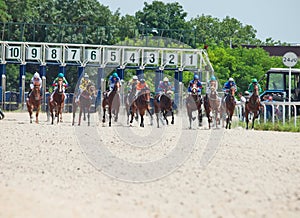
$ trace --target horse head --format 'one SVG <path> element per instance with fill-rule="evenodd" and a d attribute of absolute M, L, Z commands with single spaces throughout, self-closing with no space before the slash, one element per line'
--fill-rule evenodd
<path fill-rule="evenodd" d="M 40 93 L 40 85 L 38 84 L 34 84 L 34 86 L 32 94 L 34 98 L 34 100 L 38 101 L 39 99 L 40 101 L 40 96 L 41 98 Z"/>
<path fill-rule="evenodd" d="M 259 94 L 259 89 L 257 84 L 254 84 L 253 87 L 253 94 L 252 95 L 258 96 Z"/>
<path fill-rule="evenodd" d="M 58 85 L 57 92 L 60 94 L 64 93 L 63 92 L 63 79 L 61 78 L 59 78 L 57 83 Z"/>
<path fill-rule="evenodd" d="M 114 91 L 118 92 L 120 89 L 120 82 L 118 81 L 116 81 L 114 85 L 113 91 Z"/>
<path fill-rule="evenodd" d="M 193 84 L 192 89 L 191 87 L 191 92 L 193 95 L 197 95 L 197 91 L 198 89 L 196 85 L 197 84 Z"/>

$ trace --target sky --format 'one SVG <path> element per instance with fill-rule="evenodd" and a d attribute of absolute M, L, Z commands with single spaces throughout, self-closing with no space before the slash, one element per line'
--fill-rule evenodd
<path fill-rule="evenodd" d="M 198 0 L 162 0 L 164 3 L 177 2 L 183 7 L 183 9 L 188 15 L 187 19 L 194 18 L 203 14 L 206 16 L 208 15 L 222 20 L 227 16 L 234 18 L 241 22 L 244 25 L 251 25 L 257 32 L 255 37 L 263 41 L 267 38 L 272 38 L 273 40 L 295 44 L 300 44 L 300 18 L 296 15 L 300 14 L 300 0 L 285 0 L 283 1 L 275 0 Z M 109 7 L 110 10 L 114 12 L 119 8 L 120 8 L 121 15 L 129 14 L 130 15 L 134 15 L 136 11 L 142 10 L 145 2 L 151 3 L 154 0 L 97 0 L 102 4 Z"/>

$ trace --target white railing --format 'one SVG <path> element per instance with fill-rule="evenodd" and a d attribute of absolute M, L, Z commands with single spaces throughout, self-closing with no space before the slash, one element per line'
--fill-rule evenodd
<path fill-rule="evenodd" d="M 266 123 L 268 119 L 267 118 L 267 112 L 268 114 L 267 106 L 271 106 L 272 110 L 271 109 L 272 113 L 270 114 L 272 121 L 273 125 L 275 122 L 275 117 L 279 118 L 278 119 L 278 120 L 282 120 L 282 123 L 285 124 L 287 118 L 286 115 L 286 106 L 288 106 L 288 118 L 290 121 L 292 117 L 291 115 L 292 109 L 294 113 L 294 126 L 298 125 L 297 124 L 297 106 L 300 106 L 300 102 L 290 102 L 292 103 L 286 102 L 261 102 L 264 108 L 264 123 Z M 292 108 L 293 106 L 293 110 Z"/>

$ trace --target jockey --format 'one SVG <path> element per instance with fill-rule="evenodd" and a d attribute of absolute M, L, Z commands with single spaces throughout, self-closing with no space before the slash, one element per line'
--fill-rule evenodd
<path fill-rule="evenodd" d="M 262 90 L 261 87 L 256 78 L 254 78 L 252 79 L 252 83 L 250 83 L 248 87 L 248 91 L 250 94 L 251 96 L 254 90 L 254 85 L 257 85 L 258 86 L 258 90 L 260 94 Z"/>
<path fill-rule="evenodd" d="M 197 85 L 196 86 L 197 90 L 197 94 L 200 95 L 201 95 L 202 87 L 202 85 L 199 79 L 199 77 L 196 73 L 194 76 L 194 79 L 189 82 L 188 93 L 191 94 L 193 86 Z"/>
<path fill-rule="evenodd" d="M 34 87 L 34 85 L 39 85 L 40 89 L 42 86 L 42 80 L 38 72 L 35 72 L 35 73 L 31 79 L 30 87 L 30 91 L 28 92 L 28 96 L 29 98 L 30 94 Z"/>
<path fill-rule="evenodd" d="M 174 88 L 171 83 L 167 77 L 165 77 L 162 82 L 161 80 L 158 86 L 159 96 L 157 100 L 159 103 L 161 95 L 164 94 L 171 94 L 169 95 L 173 94 L 174 90 Z"/>
<path fill-rule="evenodd" d="M 136 86 L 138 82 L 138 78 L 135 74 L 129 82 L 128 81 L 127 88 L 127 93 L 130 94 L 135 87 L 136 89 Z"/>
<path fill-rule="evenodd" d="M 215 76 L 213 75 L 212 75 L 209 82 L 208 83 L 207 87 L 206 88 L 206 94 L 210 94 L 211 88 L 212 87 L 214 87 L 216 91 L 218 88 L 218 83 Z"/>
<path fill-rule="evenodd" d="M 81 79 L 79 87 L 77 96 L 75 100 L 75 102 L 76 104 L 79 100 L 81 94 L 87 87 L 91 82 L 90 78 L 89 80 L 89 75 L 86 73 L 85 73 L 83 78 Z"/>
<path fill-rule="evenodd" d="M 65 78 L 63 73 L 59 73 L 58 75 L 54 80 L 52 84 L 53 87 L 55 87 L 50 97 L 50 101 L 53 101 L 53 96 L 57 89 L 57 85 L 58 85 L 57 83 L 59 79 L 62 79 L 63 81 L 63 92 L 65 95 L 64 91 L 65 93 L 65 87 L 69 86 L 68 85 L 68 83 L 66 79 L 67 78 Z"/>
<path fill-rule="evenodd" d="M 119 81 L 120 82 L 121 81 L 117 73 L 115 71 L 109 78 L 109 91 L 112 91 L 116 82 Z"/>
<path fill-rule="evenodd" d="M 224 94 L 223 99 L 225 103 L 225 100 L 228 94 L 230 89 L 232 88 L 230 87 L 234 87 L 235 89 L 235 91 L 237 91 L 237 87 L 235 82 L 233 78 L 229 78 L 229 80 L 225 83 L 223 88 Z"/>
<path fill-rule="evenodd" d="M 145 81 L 145 79 L 141 78 L 138 82 L 136 86 L 136 89 L 137 91 L 134 99 L 136 99 L 138 96 L 142 89 L 149 89 L 149 87 Z M 148 108 L 150 111 L 150 103 L 149 105 L 150 101 L 148 104 Z"/>

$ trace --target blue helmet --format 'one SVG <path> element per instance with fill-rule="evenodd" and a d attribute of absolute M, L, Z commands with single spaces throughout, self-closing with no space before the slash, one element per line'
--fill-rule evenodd
<path fill-rule="evenodd" d="M 216 78 L 213 74 L 211 77 L 211 81 L 216 81 Z"/>
<path fill-rule="evenodd" d="M 197 79 L 198 81 L 199 77 L 196 73 L 194 76 L 194 80 Z"/>
<path fill-rule="evenodd" d="M 64 76 L 64 74 L 63 73 L 59 73 L 58 76 L 59 78 L 63 78 Z"/>
<path fill-rule="evenodd" d="M 113 78 L 117 78 L 118 76 L 118 75 L 115 71 L 112 75 Z"/>

